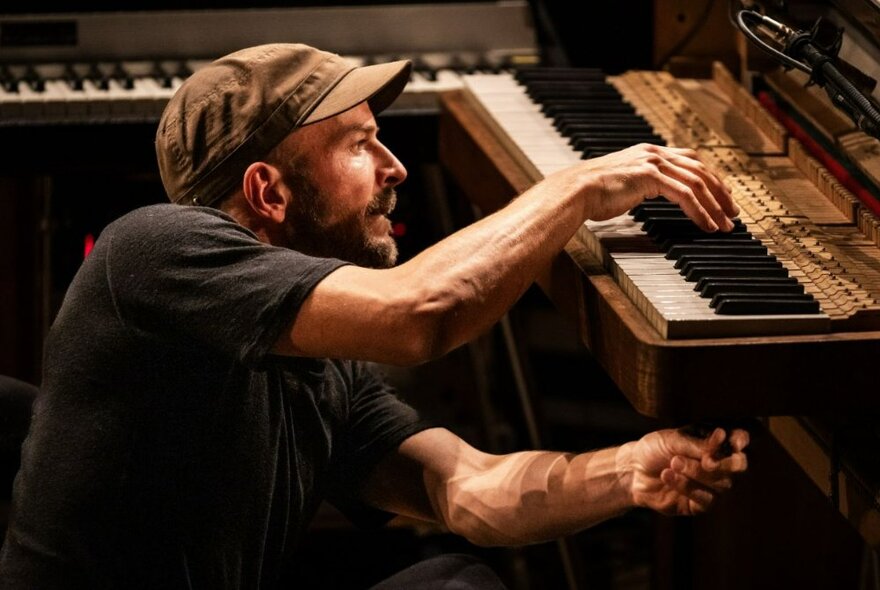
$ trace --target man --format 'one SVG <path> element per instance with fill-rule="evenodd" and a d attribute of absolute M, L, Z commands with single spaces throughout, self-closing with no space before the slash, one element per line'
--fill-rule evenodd
<path fill-rule="evenodd" d="M 134 211 L 108 226 L 72 283 L 46 343 L 45 374 L 15 491 L 13 518 L 0 561 L 6 588 L 267 588 L 296 586 L 286 577 L 290 556 L 320 501 L 327 499 L 360 524 L 379 524 L 394 513 L 439 522 L 478 545 L 534 543 L 576 531 L 639 506 L 670 514 L 702 513 L 746 466 L 747 433 L 718 430 L 702 440 L 667 429 L 615 448 L 576 455 L 538 451 L 499 456 L 479 452 L 447 430 L 424 423 L 370 369 L 370 362 L 413 364 L 435 358 L 486 331 L 544 270 L 585 219 L 606 219 L 657 193 L 679 203 L 706 230 L 729 229 L 736 209 L 727 190 L 690 151 L 641 145 L 549 176 L 503 209 L 442 241 L 398 267 L 388 217 L 406 170 L 378 139 L 374 115 L 390 104 L 406 84 L 410 65 L 403 61 L 355 69 L 337 56 L 303 45 L 281 44 L 249 48 L 222 58 L 193 75 L 172 98 L 159 124 L 156 145 L 162 179 L 172 202 Z M 492 575 L 465 559 L 417 568 L 389 585 L 430 587 L 425 578 L 455 578 L 462 587 L 501 587 Z"/>

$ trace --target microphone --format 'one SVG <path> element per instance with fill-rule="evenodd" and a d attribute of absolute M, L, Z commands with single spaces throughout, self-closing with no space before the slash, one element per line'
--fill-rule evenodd
<path fill-rule="evenodd" d="M 806 72 L 810 77 L 808 84 L 816 84 L 825 90 L 834 106 L 846 113 L 859 129 L 872 136 L 880 138 L 880 108 L 870 96 L 877 82 L 842 60 L 837 56 L 842 43 L 842 29 L 832 27 L 820 17 L 809 32 L 797 30 L 779 21 L 751 10 L 740 10 L 737 15 L 737 24 L 746 36 L 760 48 L 774 57 L 788 69 L 795 68 Z M 782 47 L 781 51 L 769 45 L 750 28 L 749 22 L 753 23 L 766 36 Z"/>

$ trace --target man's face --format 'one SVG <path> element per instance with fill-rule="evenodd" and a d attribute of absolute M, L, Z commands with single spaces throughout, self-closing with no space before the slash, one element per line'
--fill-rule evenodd
<path fill-rule="evenodd" d="M 295 143 L 295 157 L 283 163 L 284 179 L 292 194 L 292 201 L 287 211 L 285 227 L 288 246 L 311 255 L 335 257 L 363 266 L 382 268 L 393 266 L 397 257 L 397 247 L 391 235 L 391 223 L 387 216 L 395 206 L 396 198 L 394 187 L 406 178 L 406 169 L 377 138 L 378 128 L 368 104 L 362 104 L 332 118 L 299 129 L 287 139 Z"/>

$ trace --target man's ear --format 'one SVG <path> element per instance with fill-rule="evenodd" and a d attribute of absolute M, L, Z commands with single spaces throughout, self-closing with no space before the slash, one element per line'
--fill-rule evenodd
<path fill-rule="evenodd" d="M 263 162 L 254 162 L 245 170 L 242 187 L 245 199 L 256 216 L 279 223 L 284 221 L 290 196 L 287 186 L 283 181 L 281 172 L 276 166 Z"/>

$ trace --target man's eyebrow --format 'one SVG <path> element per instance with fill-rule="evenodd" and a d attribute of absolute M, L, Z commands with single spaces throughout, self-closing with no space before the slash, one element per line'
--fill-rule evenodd
<path fill-rule="evenodd" d="M 339 141 L 352 134 L 361 132 L 369 134 L 374 133 L 378 133 L 379 127 L 374 123 L 369 122 L 365 123 L 356 123 L 344 126 L 338 129 L 334 134 L 334 140 Z"/>

